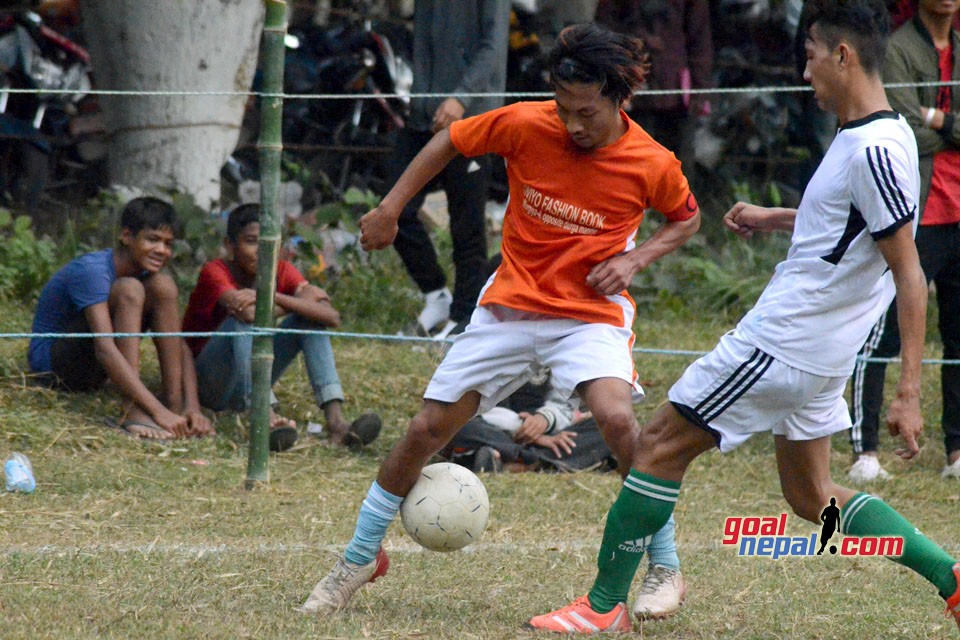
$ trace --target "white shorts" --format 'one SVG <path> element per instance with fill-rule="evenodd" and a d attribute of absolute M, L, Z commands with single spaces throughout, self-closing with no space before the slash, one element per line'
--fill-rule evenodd
<path fill-rule="evenodd" d="M 638 382 L 631 351 L 634 339 L 631 329 L 604 324 L 532 315 L 496 307 L 498 318 L 489 308 L 477 306 L 465 331 L 457 336 L 451 348 L 435 372 L 424 394 L 424 398 L 445 402 L 457 402 L 467 391 L 477 391 L 482 396 L 478 413 L 487 411 L 512 394 L 543 366 L 551 368 L 553 386 L 566 398 L 572 398 L 579 383 L 600 378 L 619 378 L 633 386 L 633 402 L 640 402 L 645 394 Z"/>
<path fill-rule="evenodd" d="M 756 433 L 767 431 L 798 441 L 818 439 L 850 428 L 851 422 L 847 406 L 843 396 L 847 377 L 822 377 L 788 366 L 745 341 L 735 330 L 722 337 L 716 348 L 690 365 L 668 393 L 668 398 L 677 410 L 692 423 L 706 430 L 715 437 L 722 452 L 731 451 Z"/>

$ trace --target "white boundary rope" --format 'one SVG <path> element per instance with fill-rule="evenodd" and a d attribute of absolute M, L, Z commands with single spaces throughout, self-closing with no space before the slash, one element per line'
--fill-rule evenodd
<path fill-rule="evenodd" d="M 144 97 L 196 97 L 211 96 L 275 98 L 312 100 L 399 99 L 443 98 L 452 97 L 505 97 L 509 98 L 532 97 L 553 97 L 553 92 L 500 92 L 444 93 L 437 92 L 402 94 L 375 93 L 299 94 L 271 93 L 252 91 L 184 90 L 145 90 L 89 89 L 81 95 Z M 751 87 L 727 87 L 692 89 L 651 89 L 634 92 L 635 96 L 717 94 L 785 93 L 809 92 L 813 89 L 807 85 L 767 85 Z M 894 83 L 884 84 L 885 88 L 932 87 L 960 85 L 960 81 L 932 81 L 928 82 Z M 10 88 L 3 91 L 12 94 L 28 93 L 42 95 L 76 95 L 81 92 L 74 90 L 44 90 L 28 88 Z"/>
<path fill-rule="evenodd" d="M 456 338 L 440 338 L 318 330 L 292 329 L 278 327 L 274 328 L 249 327 L 249 330 L 232 332 L 172 332 L 166 333 L 144 332 L 88 333 L 0 333 L 0 339 L 29 339 L 36 338 L 59 339 L 76 339 L 106 337 L 118 338 L 129 337 L 149 338 L 190 337 L 202 337 L 257 336 L 283 334 L 325 335 L 331 337 L 353 339 L 373 340 L 387 342 L 412 342 L 434 344 L 452 344 Z M 665 349 L 643 347 L 633 347 L 632 353 L 641 354 L 693 357 L 705 355 L 707 351 L 693 350 Z M 960 360 L 934 359 L 925 359 L 920 362 L 925 365 L 960 365 Z M 874 363 L 899 363 L 901 358 L 869 358 L 857 357 L 858 361 Z"/>

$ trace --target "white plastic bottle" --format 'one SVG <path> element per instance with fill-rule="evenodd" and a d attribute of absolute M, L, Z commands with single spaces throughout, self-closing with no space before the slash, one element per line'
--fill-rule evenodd
<path fill-rule="evenodd" d="M 5 482 L 6 490 L 10 492 L 18 492 L 29 493 L 34 491 L 36 486 L 31 463 L 26 456 L 14 451 L 6 461 L 3 468 L 5 477 Z"/>

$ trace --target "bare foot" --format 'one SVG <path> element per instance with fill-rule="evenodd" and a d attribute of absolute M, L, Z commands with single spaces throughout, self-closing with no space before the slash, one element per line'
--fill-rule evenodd
<path fill-rule="evenodd" d="M 296 421 L 278 414 L 271 408 L 270 413 L 270 429 L 275 429 L 283 427 L 289 427 L 296 428 L 297 425 Z"/>
<path fill-rule="evenodd" d="M 331 443 L 338 445 L 345 444 L 349 436 L 350 424 L 351 423 L 342 420 L 335 422 L 328 422 L 328 430 Z"/>
<path fill-rule="evenodd" d="M 130 435 L 144 439 L 153 440 L 170 440 L 176 437 L 174 434 L 164 429 L 158 425 L 144 412 L 137 407 L 134 407 L 127 411 L 126 415 L 122 420 L 120 424 L 120 428 Z"/>

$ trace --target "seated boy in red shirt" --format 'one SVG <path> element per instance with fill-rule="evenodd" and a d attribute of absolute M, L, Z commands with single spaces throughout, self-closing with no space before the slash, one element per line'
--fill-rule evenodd
<path fill-rule="evenodd" d="M 234 209 L 229 215 L 224 243 L 228 257 L 211 261 L 203 266 L 185 313 L 183 327 L 185 332 L 237 332 L 235 336 L 194 337 L 186 339 L 194 355 L 201 403 L 210 409 L 244 411 L 249 408 L 252 388 L 252 335 L 248 334 L 254 319 L 256 298 L 255 283 L 260 226 L 260 209 L 258 204 L 245 204 Z M 309 380 L 318 405 L 323 411 L 331 441 L 338 444 L 368 443 L 379 433 L 380 419 L 376 414 L 365 414 L 351 425 L 343 417 L 341 407 L 344 398 L 329 337 L 313 333 L 275 334 L 271 385 L 275 383 L 299 353 L 303 353 Z M 280 326 L 284 328 L 321 330 L 338 326 L 341 317 L 325 291 L 309 283 L 293 264 L 281 259 L 278 264 L 274 303 L 276 316 L 286 316 Z M 285 450 L 297 440 L 296 422 L 271 412 L 271 450 Z"/>

